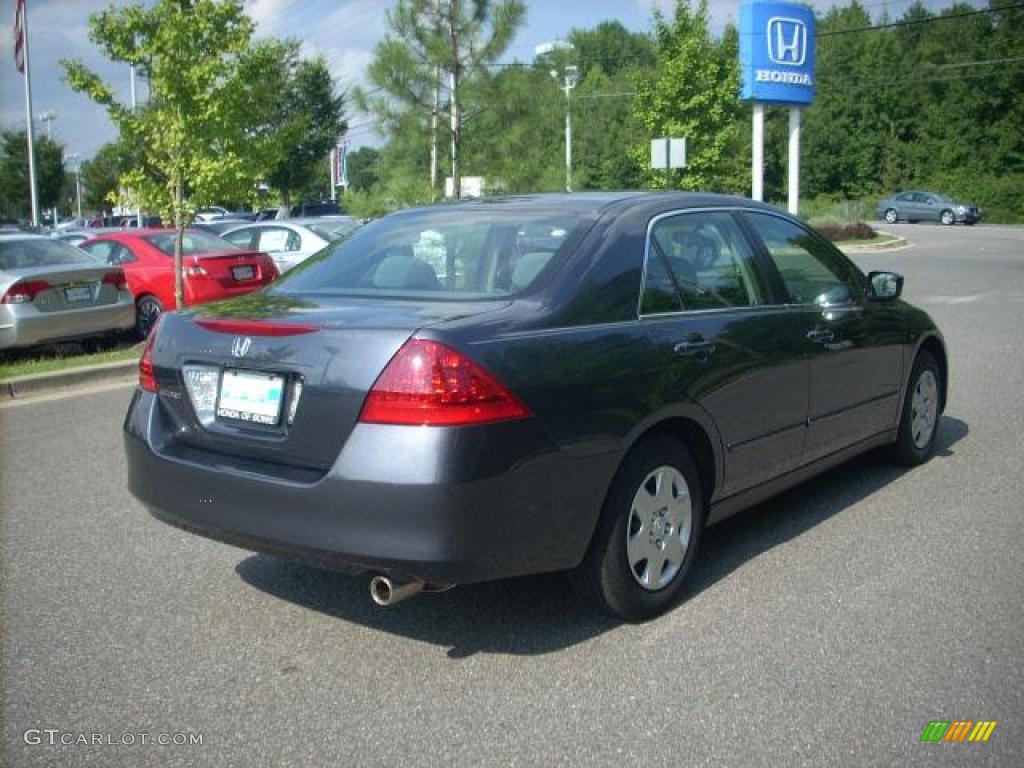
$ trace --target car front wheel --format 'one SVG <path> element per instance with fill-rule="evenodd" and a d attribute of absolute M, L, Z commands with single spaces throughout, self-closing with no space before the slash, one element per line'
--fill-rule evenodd
<path fill-rule="evenodd" d="M 955 218 L 953 212 L 949 210 L 944 210 L 941 214 L 940 220 L 943 225 L 949 226 L 955 224 Z"/>
<path fill-rule="evenodd" d="M 898 216 L 896 210 L 891 208 L 886 211 L 884 217 L 887 223 L 892 224 L 896 224 L 898 220 Z"/>
<path fill-rule="evenodd" d="M 921 351 L 915 361 L 907 387 L 894 452 L 896 460 L 907 466 L 914 466 L 924 463 L 934 455 L 939 422 L 942 385 L 941 372 L 933 355 L 927 351 Z"/>
<path fill-rule="evenodd" d="M 704 521 L 704 499 L 696 465 L 689 451 L 682 443 L 667 437 L 657 437 L 644 442 L 633 450 L 620 468 L 607 498 L 592 542 L 584 561 L 573 573 L 573 580 L 580 593 L 602 610 L 629 621 L 639 621 L 653 618 L 670 608 L 679 594 L 697 552 Z"/>

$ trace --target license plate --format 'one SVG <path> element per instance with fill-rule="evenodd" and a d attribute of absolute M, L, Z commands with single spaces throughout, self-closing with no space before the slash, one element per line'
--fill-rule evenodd
<path fill-rule="evenodd" d="M 226 370 L 222 375 L 216 413 L 221 418 L 265 425 L 275 425 L 279 422 L 284 386 L 284 376 L 252 371 Z"/>
<path fill-rule="evenodd" d="M 232 267 L 232 274 L 235 280 L 241 281 L 242 280 L 252 280 L 255 276 L 255 271 L 254 267 L 250 265 L 244 266 Z"/>
<path fill-rule="evenodd" d="M 65 297 L 67 302 L 72 303 L 88 302 L 92 300 L 92 289 L 88 286 L 75 286 L 66 288 L 64 290 Z"/>

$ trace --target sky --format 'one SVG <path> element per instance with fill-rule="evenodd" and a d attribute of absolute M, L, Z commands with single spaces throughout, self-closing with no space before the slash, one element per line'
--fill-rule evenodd
<path fill-rule="evenodd" d="M 88 38 L 88 17 L 109 5 L 122 6 L 130 3 L 105 0 L 27 0 L 34 114 L 53 112 L 56 117 L 49 123 L 54 138 L 65 144 L 65 155 L 75 154 L 87 159 L 103 144 L 117 136 L 103 109 L 66 86 L 59 63 L 62 58 L 80 59 L 116 88 L 125 103 L 129 100 L 129 68 L 105 60 Z M 257 35 L 300 38 L 304 55 L 323 55 L 342 90 L 366 83 L 363 76 L 376 44 L 386 35 L 386 11 L 392 0 L 245 0 L 246 10 L 257 23 Z M 527 20 L 501 61 L 532 61 L 535 45 L 565 37 L 573 27 L 588 28 L 608 20 L 617 20 L 633 31 L 649 31 L 653 8 L 670 11 L 675 0 L 528 0 Z M 25 124 L 24 84 L 14 65 L 12 24 L 14 0 L 0 0 L 7 12 L 0 12 L 0 127 L 22 129 Z M 349 111 L 350 136 L 353 146 L 380 143 L 370 117 Z M 736 21 L 740 0 L 708 0 L 713 30 Z M 861 0 L 873 16 L 886 9 L 898 17 L 914 0 Z M 846 0 L 811 0 L 813 5 L 823 11 L 836 4 L 847 5 Z M 929 8 L 947 7 L 953 0 L 924 0 Z M 37 121 L 35 129 L 45 135 L 45 124 Z"/>

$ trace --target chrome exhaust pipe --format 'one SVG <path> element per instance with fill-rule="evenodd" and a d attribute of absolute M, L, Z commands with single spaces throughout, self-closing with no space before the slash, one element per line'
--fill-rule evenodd
<path fill-rule="evenodd" d="M 372 600 L 379 606 L 387 607 L 418 594 L 425 588 L 424 582 L 418 581 L 396 581 L 389 577 L 379 575 L 373 577 L 370 582 L 370 592 Z"/>

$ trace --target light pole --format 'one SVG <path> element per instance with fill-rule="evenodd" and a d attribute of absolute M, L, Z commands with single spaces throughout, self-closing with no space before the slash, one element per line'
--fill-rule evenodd
<path fill-rule="evenodd" d="M 78 153 L 71 153 L 64 158 L 68 161 L 74 161 L 75 165 L 74 171 L 76 175 L 76 210 L 77 208 L 76 218 L 82 219 L 82 198 L 81 173 L 81 155 Z"/>
<path fill-rule="evenodd" d="M 47 139 L 52 141 L 51 124 L 57 117 L 56 113 L 52 111 L 44 111 L 37 116 L 39 120 L 45 123 L 46 129 Z"/>
<path fill-rule="evenodd" d="M 567 65 L 560 73 L 556 68 L 550 71 L 552 78 L 558 83 L 561 77 L 562 83 L 559 87 L 564 91 L 566 100 L 565 131 L 565 141 L 566 159 L 565 163 L 566 177 L 566 192 L 572 192 L 572 143 L 571 120 L 571 103 L 570 94 L 572 89 L 576 87 L 579 77 L 579 71 L 577 65 Z"/>

